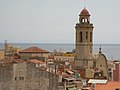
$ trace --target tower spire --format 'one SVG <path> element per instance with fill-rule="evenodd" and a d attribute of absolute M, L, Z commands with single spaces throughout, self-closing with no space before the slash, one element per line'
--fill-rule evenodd
<path fill-rule="evenodd" d="M 4 49 L 7 49 L 7 40 L 5 40 Z"/>
<path fill-rule="evenodd" d="M 100 55 L 102 53 L 101 49 L 101 45 L 100 44 L 99 53 Z"/>

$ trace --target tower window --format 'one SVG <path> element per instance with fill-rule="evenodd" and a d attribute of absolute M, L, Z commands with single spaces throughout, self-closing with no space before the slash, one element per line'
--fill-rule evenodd
<path fill-rule="evenodd" d="M 81 22 L 84 23 L 85 21 L 84 17 L 83 19 L 82 17 Z"/>
<path fill-rule="evenodd" d="M 92 50 L 90 48 L 90 53 L 92 53 Z"/>
<path fill-rule="evenodd" d="M 85 18 L 85 22 L 88 22 L 87 18 L 86 20 Z"/>
<path fill-rule="evenodd" d="M 90 32 L 90 42 L 92 42 L 92 32 Z"/>
<path fill-rule="evenodd" d="M 80 32 L 80 42 L 82 42 L 82 32 Z"/>
<path fill-rule="evenodd" d="M 86 39 L 88 39 L 88 32 L 86 32 Z"/>

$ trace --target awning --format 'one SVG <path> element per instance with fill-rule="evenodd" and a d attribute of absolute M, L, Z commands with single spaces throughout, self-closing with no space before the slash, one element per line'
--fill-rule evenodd
<path fill-rule="evenodd" d="M 73 80 L 73 81 L 77 79 L 71 77 L 67 78 L 63 78 L 68 81 Z"/>
<path fill-rule="evenodd" d="M 87 82 L 89 83 L 100 84 L 106 84 L 108 80 L 95 79 L 91 79 Z"/>
<path fill-rule="evenodd" d="M 78 90 L 74 87 L 70 88 L 67 89 L 69 90 Z"/>
<path fill-rule="evenodd" d="M 65 70 L 70 74 L 74 74 L 75 73 L 70 70 Z"/>

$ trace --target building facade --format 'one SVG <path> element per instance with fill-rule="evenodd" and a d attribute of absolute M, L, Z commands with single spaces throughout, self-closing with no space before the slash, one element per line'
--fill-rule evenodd
<path fill-rule="evenodd" d="M 40 67 L 39 62 L 38 64 L 39 60 L 34 62 L 32 61 L 27 61 L 17 60 L 7 59 L 9 60 L 0 61 L 0 90 L 58 90 L 58 75 L 57 75 L 54 73 L 49 72 L 45 69 L 47 68 Z"/>
<path fill-rule="evenodd" d="M 5 54 L 4 50 L 0 50 L 0 59 L 4 59 Z"/>
<path fill-rule="evenodd" d="M 109 61 L 109 65 L 108 69 L 109 67 L 108 72 L 110 76 L 112 81 L 120 81 L 120 61 Z"/>
<path fill-rule="evenodd" d="M 38 47 L 32 46 L 34 47 L 30 47 L 23 50 L 19 51 L 19 56 L 20 54 L 21 59 L 27 60 L 32 59 L 36 59 L 43 60 L 44 61 L 48 59 L 49 52 L 48 51 Z"/>

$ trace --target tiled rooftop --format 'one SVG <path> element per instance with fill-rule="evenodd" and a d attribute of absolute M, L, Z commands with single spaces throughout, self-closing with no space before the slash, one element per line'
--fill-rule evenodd
<path fill-rule="evenodd" d="M 50 53 L 48 51 L 37 47 L 30 47 L 26 49 L 20 51 L 19 53 Z"/>
<path fill-rule="evenodd" d="M 118 90 L 119 89 L 120 90 L 120 82 L 113 81 L 109 81 L 105 84 L 96 84 L 95 86 L 95 90 Z"/>
<path fill-rule="evenodd" d="M 26 62 L 20 59 L 1 59 L 0 61 L 0 65 L 4 65 L 4 66 L 8 64 L 15 63 L 21 63 Z"/>
<path fill-rule="evenodd" d="M 28 60 L 26 61 L 31 62 L 37 64 L 44 64 L 46 63 L 39 60 L 34 59 L 32 60 Z"/>

